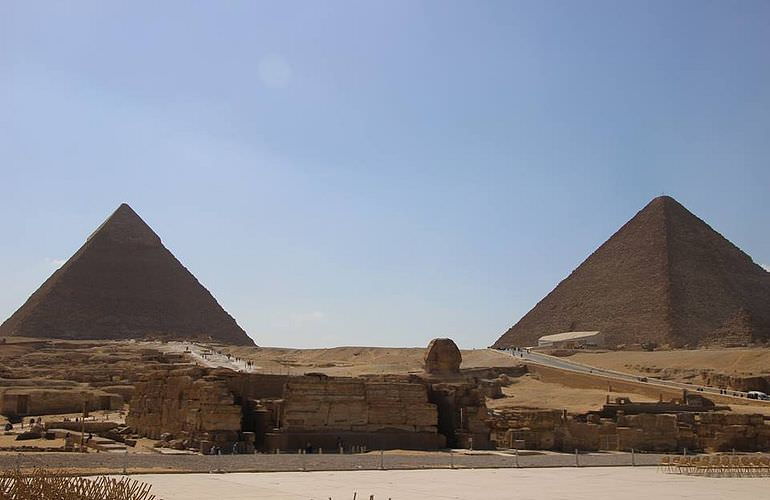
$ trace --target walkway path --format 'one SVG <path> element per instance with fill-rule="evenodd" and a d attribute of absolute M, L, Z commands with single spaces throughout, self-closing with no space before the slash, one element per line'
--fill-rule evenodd
<path fill-rule="evenodd" d="M 670 388 L 683 389 L 696 393 L 708 393 L 738 399 L 746 399 L 747 392 L 728 390 L 724 391 L 718 388 L 685 383 L 644 376 L 636 375 L 573 362 L 563 358 L 548 355 L 523 348 L 525 349 L 511 349 L 504 351 L 524 361 L 563 370 L 595 375 L 623 381 L 662 386 Z"/>
<path fill-rule="evenodd" d="M 157 345 L 160 349 L 166 352 L 177 353 L 184 353 L 189 355 L 199 363 L 205 366 L 217 368 L 219 367 L 226 368 L 236 371 L 250 373 L 258 371 L 259 367 L 253 365 L 249 365 L 246 360 L 238 359 L 236 357 L 218 353 L 215 349 L 208 346 L 191 342 L 170 342 Z"/>

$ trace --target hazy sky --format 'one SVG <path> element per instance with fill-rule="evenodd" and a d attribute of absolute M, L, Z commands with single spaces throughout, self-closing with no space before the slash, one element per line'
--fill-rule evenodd
<path fill-rule="evenodd" d="M 770 1 L 393 1 L 54 2 L 0 1 L 0 321 L 11 314 L 121 202 L 128 202 L 260 345 L 298 346 L 371 345 L 422 346 L 435 336 L 450 336 L 466 347 L 488 346 L 654 196 L 669 193 L 761 263 L 770 265 Z"/>

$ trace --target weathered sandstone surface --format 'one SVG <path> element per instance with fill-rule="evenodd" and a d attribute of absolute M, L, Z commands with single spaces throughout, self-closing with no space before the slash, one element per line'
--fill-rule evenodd
<path fill-rule="evenodd" d="M 616 419 L 602 418 L 597 415 L 572 415 L 556 410 L 507 410 L 493 410 L 489 421 L 492 428 L 492 437 L 500 447 L 565 451 L 631 450 L 666 452 L 680 452 L 685 449 L 711 452 L 736 450 L 743 451 L 767 451 L 770 447 L 770 422 L 765 421 L 763 415 L 732 414 L 717 412 L 705 412 L 695 413 L 618 415 Z"/>

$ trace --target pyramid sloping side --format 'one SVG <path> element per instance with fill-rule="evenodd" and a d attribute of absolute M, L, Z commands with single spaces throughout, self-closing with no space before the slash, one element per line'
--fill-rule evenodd
<path fill-rule="evenodd" d="M 609 345 L 634 344 L 651 341 L 678 346 L 696 346 L 723 336 L 757 342 L 770 341 L 770 276 L 747 255 L 670 197 L 659 197 L 652 201 L 593 254 L 495 343 L 495 347 L 536 345 L 538 337 L 547 334 L 579 330 L 599 330 L 605 332 Z"/>
<path fill-rule="evenodd" d="M 118 339 L 156 337 L 164 338 L 213 340 L 240 345 L 253 345 L 252 341 L 215 299 L 197 280 L 163 245 L 159 237 L 126 205 L 122 205 L 88 240 L 79 250 L 34 293 L 22 307 L 0 326 L 0 335 L 78 339 Z"/>
<path fill-rule="evenodd" d="M 654 200 L 601 246 L 518 322 L 497 340 L 493 347 L 534 346 L 540 336 L 571 331 L 602 331 L 611 343 L 624 343 L 641 338 L 655 342 L 664 338 L 671 332 L 669 294 L 667 241 L 664 204 L 661 200 Z"/>
<path fill-rule="evenodd" d="M 770 340 L 770 274 L 758 265 L 745 253 L 674 200 L 666 205 L 669 231 L 670 274 L 673 330 L 679 344 L 696 346 L 708 339 L 719 342 L 719 337 L 743 337 L 744 342 L 762 342 Z"/>

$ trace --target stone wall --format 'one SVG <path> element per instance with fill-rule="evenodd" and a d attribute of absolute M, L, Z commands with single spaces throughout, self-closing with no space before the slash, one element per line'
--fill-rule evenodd
<path fill-rule="evenodd" d="M 637 415 L 628 415 L 617 417 L 617 449 L 622 450 L 632 449 L 648 451 L 674 451 L 680 449 L 679 440 L 679 431 L 677 415 L 667 414 L 641 414 Z"/>
<path fill-rule="evenodd" d="M 284 449 L 303 448 L 309 443 L 314 447 L 335 451 L 341 445 L 346 449 L 352 446 L 363 446 L 369 449 L 435 449 L 444 446 L 445 440 L 438 432 L 437 426 L 438 416 L 436 405 L 429 402 L 427 386 L 417 377 L 396 376 L 341 378 L 318 374 L 289 378 L 286 384 L 280 418 L 280 427 L 268 435 L 267 441 L 268 447 Z"/>
<path fill-rule="evenodd" d="M 764 419 L 762 415 L 732 414 L 714 413 L 716 414 L 698 414 L 694 428 L 696 442 L 704 449 L 712 451 L 728 451 L 734 449 L 744 451 L 770 451 L 770 425 Z"/>
<path fill-rule="evenodd" d="M 158 371 L 137 384 L 126 422 L 135 432 L 153 439 L 160 439 L 163 434 L 169 434 L 178 439 L 189 439 L 192 447 L 200 440 L 223 441 L 235 441 L 241 428 L 241 407 L 235 403 L 235 396 L 228 387 L 228 377 L 218 376 L 211 371 L 201 368 L 186 368 L 177 370 Z"/>
<path fill-rule="evenodd" d="M 85 398 L 87 411 L 104 410 L 121 410 L 125 402 L 122 395 L 91 388 L 77 388 L 69 389 L 21 387 L 8 388 L 0 391 L 0 412 L 11 419 L 19 417 L 82 412 Z"/>
<path fill-rule="evenodd" d="M 560 410 L 534 410 L 528 411 L 499 409 L 490 411 L 489 424 L 491 428 L 491 439 L 500 447 L 508 448 L 539 449 L 553 450 L 557 448 L 556 437 L 556 430 L 561 428 L 565 425 L 566 413 Z"/>
<path fill-rule="evenodd" d="M 437 413 L 436 406 L 428 402 L 426 385 L 409 381 L 403 378 L 387 380 L 369 380 L 362 378 L 335 378 L 322 375 L 310 375 L 290 378 L 286 385 L 281 427 L 289 431 L 354 431 L 375 432 L 388 429 L 412 432 L 417 431 L 436 432 Z"/>
<path fill-rule="evenodd" d="M 595 414 L 571 416 L 556 410 L 493 410 L 490 419 L 493 439 L 499 447 L 564 451 L 628 450 L 674 452 L 683 450 L 726 451 L 734 449 L 741 451 L 766 451 L 770 449 L 770 425 L 762 415 L 749 415 L 710 412 L 696 413 L 621 415 L 616 419 L 602 418 Z"/>

